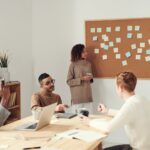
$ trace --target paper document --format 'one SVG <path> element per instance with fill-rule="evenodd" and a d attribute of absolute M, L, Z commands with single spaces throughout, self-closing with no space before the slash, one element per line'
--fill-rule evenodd
<path fill-rule="evenodd" d="M 57 133 L 56 139 L 67 138 L 78 139 L 88 142 L 90 142 L 102 139 L 103 138 L 107 136 L 103 134 L 102 134 L 92 131 L 88 131 L 77 129 L 72 129 L 74 130 L 69 130 L 65 132 L 58 134 Z"/>
<path fill-rule="evenodd" d="M 103 131 L 107 130 L 107 127 L 109 123 L 109 121 L 105 119 L 94 119 L 90 121 L 90 126 L 96 128 L 96 129 L 105 130 Z"/>

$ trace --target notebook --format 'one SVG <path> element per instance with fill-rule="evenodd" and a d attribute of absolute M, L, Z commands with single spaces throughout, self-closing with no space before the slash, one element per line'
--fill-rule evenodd
<path fill-rule="evenodd" d="M 54 113 L 57 103 L 55 103 L 50 105 L 49 105 L 45 107 L 44 107 L 42 111 L 38 122 L 34 122 L 34 123 L 32 122 L 26 123 L 17 127 L 17 128 L 14 129 L 19 130 L 33 130 L 35 131 L 40 129 L 44 127 L 45 126 L 49 125 L 51 119 Z"/>

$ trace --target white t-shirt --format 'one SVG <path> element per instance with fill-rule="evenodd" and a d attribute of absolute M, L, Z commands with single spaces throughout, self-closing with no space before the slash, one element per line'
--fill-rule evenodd
<path fill-rule="evenodd" d="M 125 103 L 108 125 L 105 129 L 101 129 L 107 132 L 111 132 L 123 126 L 124 126 L 126 132 L 130 142 L 130 146 L 131 145 L 133 149 L 140 150 L 150 150 L 150 101 L 145 99 L 144 97 L 139 97 L 141 96 L 134 95 L 127 99 Z M 93 128 L 94 126 L 94 124 L 92 124 L 92 120 L 90 124 Z"/>

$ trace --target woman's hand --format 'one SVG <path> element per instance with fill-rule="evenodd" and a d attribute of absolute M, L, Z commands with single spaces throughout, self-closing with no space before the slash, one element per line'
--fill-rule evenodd
<path fill-rule="evenodd" d="M 81 80 L 84 81 L 91 81 L 89 80 L 93 79 L 93 77 L 88 75 L 81 77 Z"/>
<path fill-rule="evenodd" d="M 103 104 L 99 104 L 97 109 L 99 112 L 106 113 L 108 112 L 108 108 Z"/>

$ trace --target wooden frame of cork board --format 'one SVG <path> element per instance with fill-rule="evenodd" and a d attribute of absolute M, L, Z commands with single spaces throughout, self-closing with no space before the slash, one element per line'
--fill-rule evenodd
<path fill-rule="evenodd" d="M 86 45 L 89 56 L 88 58 L 90 62 L 91 60 L 93 71 L 94 77 L 98 77 L 96 78 L 103 77 L 115 77 L 117 73 L 124 71 L 130 71 L 134 73 L 138 78 L 150 78 L 150 18 L 138 18 L 136 19 L 126 19 L 106 20 L 86 21 L 85 24 L 85 31 Z"/>

